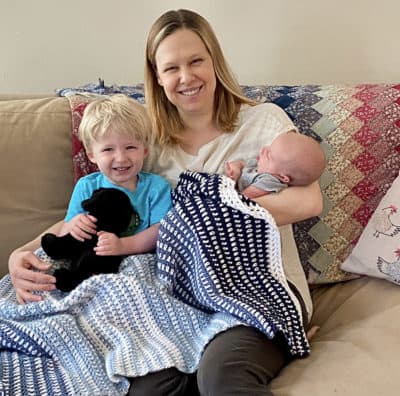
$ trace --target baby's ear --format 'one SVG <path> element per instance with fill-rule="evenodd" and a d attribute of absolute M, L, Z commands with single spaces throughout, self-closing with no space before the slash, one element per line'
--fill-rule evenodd
<path fill-rule="evenodd" d="M 279 174 L 278 177 L 280 181 L 286 184 L 289 184 L 291 180 L 290 176 L 283 174 Z"/>

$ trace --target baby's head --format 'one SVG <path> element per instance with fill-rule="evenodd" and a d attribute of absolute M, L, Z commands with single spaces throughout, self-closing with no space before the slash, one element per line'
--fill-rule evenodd
<path fill-rule="evenodd" d="M 119 133 L 123 136 L 133 138 L 148 148 L 151 136 L 151 125 L 145 107 L 127 96 L 119 93 L 118 95 L 108 96 L 97 99 L 87 105 L 84 112 L 78 131 L 79 137 L 87 151 L 90 150 L 91 144 L 95 141 L 101 139 L 111 131 L 114 133 Z"/>
<path fill-rule="evenodd" d="M 325 155 L 319 143 L 312 138 L 302 134 L 292 131 L 278 135 L 270 146 L 266 146 L 261 149 L 258 158 L 258 172 L 262 173 L 264 172 L 273 174 L 286 184 L 300 186 L 309 184 L 317 180 L 321 175 L 325 166 Z"/>

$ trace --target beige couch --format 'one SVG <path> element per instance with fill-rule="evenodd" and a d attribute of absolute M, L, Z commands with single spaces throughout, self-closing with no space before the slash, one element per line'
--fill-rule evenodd
<path fill-rule="evenodd" d="M 28 241 L 47 227 L 63 217 L 73 186 L 71 151 L 71 117 L 67 100 L 63 98 L 10 99 L 6 97 L 0 97 L 0 158 L 2 163 L 1 182 L 2 188 L 0 196 L 1 235 L 0 248 L 0 272 L 3 276 L 7 271 L 8 256 L 13 249 Z"/>
<path fill-rule="evenodd" d="M 273 388 L 277 396 L 338 396 L 373 396 L 394 396 L 399 394 L 398 373 L 400 366 L 400 287 L 386 281 L 369 278 L 363 278 L 329 285 L 314 286 L 312 292 L 314 307 L 313 323 L 322 327 L 312 340 L 312 353 L 308 358 L 295 361 L 285 368 L 273 383 Z M 2 163 L 0 203 L 1 224 L 0 229 L 0 271 L 3 276 L 7 271 L 7 258 L 11 251 L 63 217 L 73 186 L 73 177 L 71 153 L 71 119 L 68 99 L 55 97 L 19 99 L 2 96 L 0 100 L 0 159 Z"/>

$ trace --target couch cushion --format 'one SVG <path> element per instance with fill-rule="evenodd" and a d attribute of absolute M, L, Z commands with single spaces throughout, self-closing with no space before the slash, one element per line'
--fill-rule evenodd
<path fill-rule="evenodd" d="M 322 326 L 311 341 L 311 355 L 305 359 L 292 361 L 271 384 L 276 396 L 304 396 L 308 395 L 329 396 L 355 396 L 374 395 L 395 396 L 399 395 L 398 376 L 400 345 L 398 338 L 398 330 L 400 326 L 400 295 L 397 285 L 380 279 L 363 277 L 363 278 L 328 286 L 320 287 L 313 292 L 314 312 L 312 323 Z"/>
<path fill-rule="evenodd" d="M 15 248 L 30 240 L 44 230 L 50 225 L 63 218 L 73 186 L 73 180 L 71 150 L 71 117 L 67 99 L 54 97 L 51 98 L 11 100 L 0 99 L 0 124 L 2 128 L 0 132 L 0 159 L 2 168 L 0 203 L 0 233 L 1 237 L 0 260 L 0 275 L 6 274 L 9 253 Z"/>

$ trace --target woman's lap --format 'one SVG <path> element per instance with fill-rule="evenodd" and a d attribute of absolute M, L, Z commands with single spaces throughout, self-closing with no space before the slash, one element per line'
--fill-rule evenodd
<path fill-rule="evenodd" d="M 178 396 L 194 396 L 198 394 L 210 396 L 239 395 L 272 395 L 268 385 L 288 361 L 287 354 L 276 341 L 270 340 L 263 334 L 254 328 L 243 326 L 237 326 L 217 335 L 207 346 L 202 356 L 197 374 L 184 374 L 173 368 L 167 369 L 144 376 L 132 379 L 129 394 L 131 396 L 149 395 Z"/>

